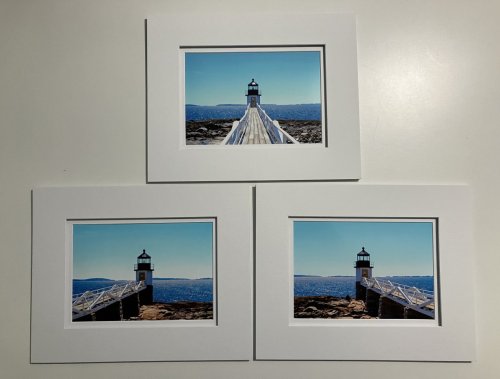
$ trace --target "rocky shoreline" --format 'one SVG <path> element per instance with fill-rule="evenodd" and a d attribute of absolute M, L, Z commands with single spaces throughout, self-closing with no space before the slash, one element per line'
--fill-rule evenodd
<path fill-rule="evenodd" d="M 235 119 L 216 119 L 212 120 L 186 121 L 186 145 L 209 145 L 220 144 L 231 130 L 233 122 L 239 120 Z M 307 120 L 278 120 L 280 127 L 293 137 L 300 143 L 321 143 L 322 139 L 322 132 L 321 121 Z"/>
<path fill-rule="evenodd" d="M 231 130 L 233 122 L 238 120 L 234 119 L 216 119 L 212 120 L 188 121 L 186 123 L 186 145 L 209 145 L 220 144 Z"/>
<path fill-rule="evenodd" d="M 179 301 L 181 302 L 169 303 L 154 303 L 150 305 L 142 305 L 140 308 L 139 315 L 135 320 L 192 320 L 213 319 L 213 302 L 197 302 Z"/>
<path fill-rule="evenodd" d="M 309 120 L 278 120 L 280 127 L 284 130 L 294 138 L 300 143 L 304 143 L 313 144 L 322 142 L 322 132 L 321 121 Z"/>
<path fill-rule="evenodd" d="M 370 319 L 375 318 L 368 315 L 364 301 L 352 299 L 348 296 L 344 298 L 329 296 L 307 296 L 303 297 L 294 297 L 294 318 L 310 318 L 333 319 Z"/>

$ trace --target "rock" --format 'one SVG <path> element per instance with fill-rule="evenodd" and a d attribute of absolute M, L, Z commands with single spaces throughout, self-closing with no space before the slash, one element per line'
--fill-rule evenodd
<path fill-rule="evenodd" d="M 230 131 L 234 120 L 230 119 L 222 119 L 218 120 L 214 120 L 186 121 L 186 145 L 199 145 L 220 144 L 225 137 Z"/>
<path fill-rule="evenodd" d="M 305 311 L 308 312 L 314 312 L 319 310 L 317 308 L 313 306 L 310 306 L 306 308 Z"/>
<path fill-rule="evenodd" d="M 284 129 L 293 137 L 300 143 L 322 143 L 322 129 L 320 121 L 308 120 L 279 120 L 280 126 Z"/>
<path fill-rule="evenodd" d="M 351 312 L 364 312 L 365 310 L 365 305 L 363 301 L 357 300 L 353 300 L 349 303 L 348 308 L 349 308 L 353 311 Z"/>
<path fill-rule="evenodd" d="M 340 306 L 344 306 L 344 307 L 348 305 L 350 303 L 346 300 L 340 299 L 338 300 L 331 301 L 330 300 L 329 305 L 335 307 Z"/>
<path fill-rule="evenodd" d="M 314 305 L 316 308 L 321 310 L 324 309 L 330 309 L 331 307 L 331 305 L 329 303 L 317 301 Z"/>
<path fill-rule="evenodd" d="M 372 318 L 366 313 L 365 304 L 362 300 L 347 300 L 342 298 L 330 296 L 309 296 L 305 297 L 294 297 L 294 318 L 321 318 L 328 319 L 335 318 L 362 319 Z"/>
<path fill-rule="evenodd" d="M 178 302 L 174 303 L 156 303 L 149 305 L 144 305 L 140 307 L 139 319 L 144 320 L 179 320 L 186 319 L 184 320 L 199 319 L 213 319 L 213 304 L 209 302 Z"/>

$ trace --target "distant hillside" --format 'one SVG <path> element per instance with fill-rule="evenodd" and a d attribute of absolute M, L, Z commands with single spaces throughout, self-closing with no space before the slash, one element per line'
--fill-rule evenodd
<path fill-rule="evenodd" d="M 316 275 L 304 275 L 296 274 L 298 275 L 294 275 L 294 277 L 320 277 L 322 276 Z"/>
<path fill-rule="evenodd" d="M 327 276 L 330 277 L 355 277 L 352 275 L 330 275 L 332 276 Z"/>
<path fill-rule="evenodd" d="M 312 275 L 294 275 L 294 277 L 354 277 L 351 275 L 334 275 L 328 276 Z"/>
<path fill-rule="evenodd" d="M 159 277 L 159 278 L 154 277 L 153 279 L 156 280 L 164 280 L 162 281 L 171 280 L 198 280 L 209 279 L 213 279 L 211 278 L 198 278 L 194 279 L 184 278 L 173 278 L 167 277 L 163 278 Z"/>
<path fill-rule="evenodd" d="M 391 275 L 389 276 L 379 276 L 382 278 L 392 278 L 405 277 L 422 278 L 426 278 L 433 277 L 433 275 Z"/>
<path fill-rule="evenodd" d="M 85 279 L 74 279 L 72 280 L 80 282 L 93 281 L 107 281 L 111 282 L 116 281 L 128 281 L 123 279 L 118 279 L 98 278 L 87 278 Z M 160 280 L 164 281 L 171 280 L 194 280 L 213 279 L 211 278 L 197 278 L 195 279 L 183 278 L 163 277 L 155 277 L 152 279 L 156 280 Z"/>

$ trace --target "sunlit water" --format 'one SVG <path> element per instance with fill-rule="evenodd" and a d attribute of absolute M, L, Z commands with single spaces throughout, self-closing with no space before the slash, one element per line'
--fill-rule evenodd
<path fill-rule="evenodd" d="M 153 280 L 154 289 L 153 291 L 154 301 L 159 302 L 193 301 L 202 302 L 209 302 L 213 301 L 213 283 L 212 279 L 202 279 L 192 280 L 175 279 L 171 280 Z M 322 296 L 327 295 L 341 297 L 350 296 L 355 297 L 355 277 L 296 277 L 294 280 L 294 296 Z M 405 285 L 412 286 L 430 291 L 434 290 L 434 281 L 432 276 L 403 276 L 401 277 L 383 277 L 382 279 Z M 78 294 L 86 291 L 99 289 L 122 283 L 125 281 L 108 281 L 96 280 L 94 281 L 73 281 L 73 293 Z"/>
<path fill-rule="evenodd" d="M 171 280 L 153 280 L 153 300 L 156 302 L 163 302 L 167 303 L 179 301 L 213 302 L 213 283 L 212 279 L 199 279 L 193 280 L 173 279 Z M 95 280 L 90 280 L 80 281 L 73 281 L 73 294 L 79 294 L 86 291 L 99 289 L 111 286 L 117 284 L 124 283 L 124 281 Z"/>
<path fill-rule="evenodd" d="M 354 297 L 355 295 L 355 277 L 294 277 L 294 296 L 324 296 L 326 295 L 341 297 L 349 296 Z M 382 277 L 379 279 L 388 280 L 392 282 L 409 286 L 415 286 L 416 288 L 433 291 L 434 285 L 434 281 L 432 276 L 402 276 L 394 277 Z"/>
<path fill-rule="evenodd" d="M 262 107 L 273 120 L 321 120 L 321 108 L 320 104 L 277 105 L 269 105 L 263 104 Z M 227 106 L 186 106 L 186 120 L 198 121 L 201 120 L 224 119 L 240 119 L 244 114 L 246 109 L 246 105 L 231 105 Z"/>

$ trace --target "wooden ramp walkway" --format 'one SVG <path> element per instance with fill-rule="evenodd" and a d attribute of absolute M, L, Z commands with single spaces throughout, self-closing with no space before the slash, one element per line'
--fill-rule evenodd
<path fill-rule="evenodd" d="M 232 129 L 222 142 L 223 145 L 281 144 L 298 144 L 296 140 L 280 127 L 278 122 L 271 119 L 261 107 L 258 103 L 255 107 L 248 106 L 244 115 L 240 120 L 233 123 Z"/>
<path fill-rule="evenodd" d="M 264 126 L 262 121 L 256 108 L 250 108 L 248 116 L 248 122 L 244 131 L 243 139 L 242 144 L 270 144 L 272 143 L 268 133 Z"/>

